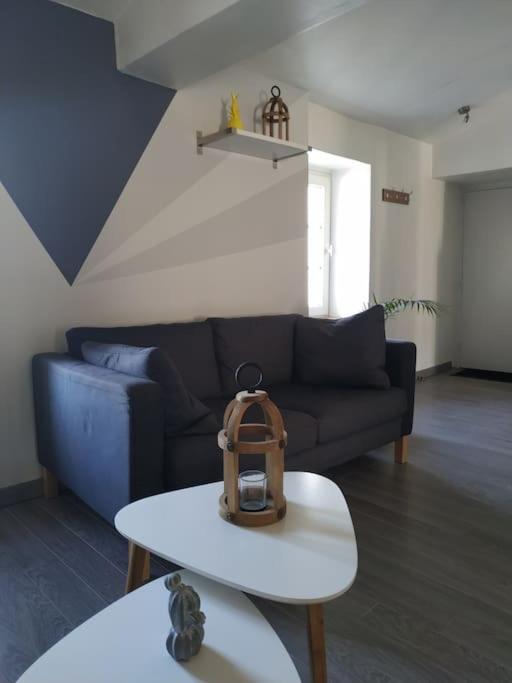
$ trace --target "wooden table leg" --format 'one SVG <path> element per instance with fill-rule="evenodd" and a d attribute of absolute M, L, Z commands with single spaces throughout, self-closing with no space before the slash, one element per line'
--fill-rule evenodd
<path fill-rule="evenodd" d="M 125 593 L 129 593 L 139 587 L 150 578 L 150 552 L 138 546 L 134 542 L 129 542 L 128 569 L 126 582 Z"/>
<path fill-rule="evenodd" d="M 310 654 L 310 659 L 313 683 L 327 683 L 327 673 L 325 643 L 323 604 L 312 604 L 308 606 L 308 631 Z"/>

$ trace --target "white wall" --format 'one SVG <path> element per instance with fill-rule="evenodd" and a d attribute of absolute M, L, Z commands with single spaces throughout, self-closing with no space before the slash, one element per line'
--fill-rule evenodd
<path fill-rule="evenodd" d="M 71 291 L 66 281 L 53 263 L 0 183 L 0 234 L 1 238 L 0 259 L 0 480 L 0 488 L 13 484 L 34 479 L 39 476 L 39 469 L 36 464 L 33 422 L 30 358 L 37 352 L 63 347 L 63 340 L 57 331 L 67 317 Z"/>
<path fill-rule="evenodd" d="M 465 197 L 464 226 L 463 296 L 462 307 L 462 356 L 461 363 L 463 367 L 506 372 L 512 372 L 512 292 L 511 283 L 512 267 L 512 188 L 467 193 Z"/>
<path fill-rule="evenodd" d="M 208 316 L 306 311 L 306 202 L 307 166 L 306 156 L 280 164 L 277 171 L 266 161 L 206 149 L 201 157 L 196 152 L 196 131 L 211 132 L 219 129 L 225 112 L 222 99 L 228 100 L 231 90 L 238 91 L 246 127 L 252 130 L 255 105 L 265 97 L 272 82 L 242 68 L 234 68 L 177 93 L 106 224 L 72 288 L 68 285 L 6 192 L 0 185 L 0 308 L 1 320 L 0 351 L 0 488 L 39 477 L 34 440 L 30 359 L 36 352 L 65 349 L 64 330 L 73 325 L 104 325 L 196 319 Z M 307 141 L 307 96 L 300 90 L 284 87 L 291 110 L 293 139 Z"/>
<path fill-rule="evenodd" d="M 195 131 L 212 132 L 225 124 L 223 98 L 228 102 L 231 89 L 238 91 L 243 121 L 248 129 L 253 129 L 254 108 L 269 86 L 268 80 L 240 68 L 231 69 L 201 83 L 178 92 L 82 269 L 73 290 L 77 303 L 77 321 L 107 322 L 162 319 L 175 320 L 211 315 L 306 310 L 306 287 L 302 265 L 305 261 L 307 159 L 303 156 L 280 164 L 276 171 L 268 161 L 205 149 L 203 155 L 196 154 Z M 292 135 L 299 142 L 307 141 L 307 96 L 300 91 L 286 87 L 292 113 Z M 258 286 L 255 277 L 244 277 L 248 272 L 259 272 L 264 286 Z"/>
<path fill-rule="evenodd" d="M 408 313 L 388 323 L 388 335 L 414 340 L 418 347 L 418 369 L 428 368 L 445 362 L 458 360 L 457 332 L 461 282 L 462 218 L 462 195 L 457 187 L 432 179 L 432 145 L 373 126 L 359 122 L 315 104 L 309 103 L 309 144 L 317 149 L 372 164 L 372 218 L 371 289 L 381 299 L 397 296 L 437 299 L 447 307 L 446 313 L 438 320 Z M 381 202 L 381 193 L 383 188 L 393 188 L 414 191 L 408 207 Z"/>

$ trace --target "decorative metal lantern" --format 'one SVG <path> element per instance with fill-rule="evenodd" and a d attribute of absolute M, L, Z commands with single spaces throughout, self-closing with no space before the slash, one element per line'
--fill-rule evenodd
<path fill-rule="evenodd" d="M 277 125 L 277 138 L 289 140 L 289 124 L 290 116 L 288 107 L 283 101 L 281 97 L 281 89 L 275 84 L 271 89 L 272 96 L 265 106 L 262 115 L 262 131 L 265 136 L 267 133 L 267 123 L 269 127 L 269 135 L 276 138 L 274 126 Z M 284 124 L 285 134 L 283 137 L 283 125 Z"/>
<path fill-rule="evenodd" d="M 218 435 L 218 443 L 223 452 L 224 478 L 224 492 L 220 498 L 220 513 L 223 518 L 238 525 L 255 527 L 275 523 L 286 515 L 286 501 L 283 491 L 284 459 L 284 449 L 287 443 L 287 435 L 284 429 L 281 413 L 269 398 L 267 392 L 257 389 L 263 379 L 261 369 L 254 363 L 243 363 L 236 371 L 236 380 L 240 388 L 239 377 L 242 370 L 249 367 L 256 368 L 259 373 L 259 379 L 250 387 L 238 392 L 225 410 L 223 428 Z M 240 458 L 247 454 L 261 454 L 265 459 L 265 473 L 260 473 L 266 480 L 266 506 L 262 509 L 241 508 L 239 481 Z M 242 423 L 242 419 L 249 408 L 256 403 L 264 415 L 264 423 Z"/>

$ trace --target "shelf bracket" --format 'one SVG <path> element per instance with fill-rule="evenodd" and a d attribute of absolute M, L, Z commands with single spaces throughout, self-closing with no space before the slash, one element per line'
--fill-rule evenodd
<path fill-rule="evenodd" d="M 292 158 L 306 154 L 312 150 L 312 146 L 308 146 L 308 150 L 299 151 L 295 153 L 284 156 L 285 157 L 275 158 L 273 161 L 273 168 L 276 169 L 278 168 L 278 161 L 291 159 Z"/>
<path fill-rule="evenodd" d="M 201 140 L 203 136 L 202 131 L 196 131 L 196 146 L 197 154 L 199 155 L 203 155 L 204 149 L 203 144 L 199 141 Z"/>

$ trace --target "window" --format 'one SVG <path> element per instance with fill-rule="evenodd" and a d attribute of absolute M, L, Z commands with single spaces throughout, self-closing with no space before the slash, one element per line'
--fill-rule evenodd
<path fill-rule="evenodd" d="M 310 315 L 327 315 L 329 311 L 330 254 L 331 253 L 330 238 L 331 186 L 331 174 L 310 170 L 308 188 L 308 305 Z"/>
<path fill-rule="evenodd" d="M 308 215 L 308 298 L 309 315 L 317 316 L 347 317 L 361 311 L 369 301 L 370 277 L 371 195 L 371 166 L 365 163 L 313 149 L 309 154 Z"/>

